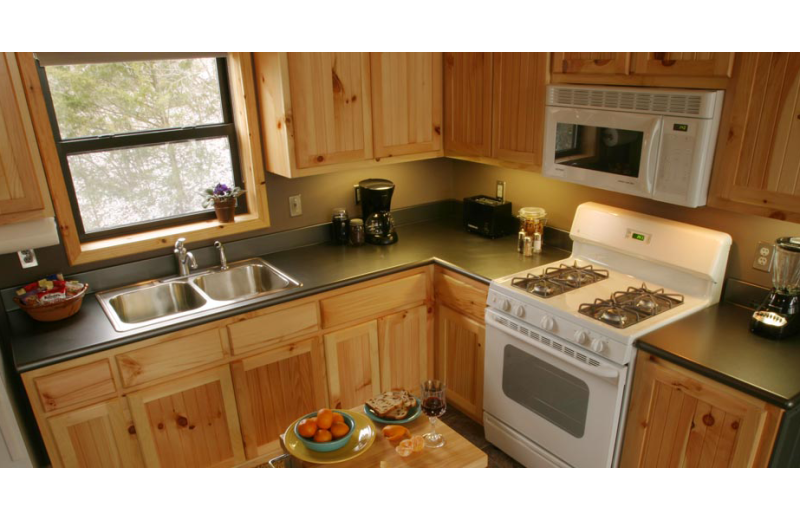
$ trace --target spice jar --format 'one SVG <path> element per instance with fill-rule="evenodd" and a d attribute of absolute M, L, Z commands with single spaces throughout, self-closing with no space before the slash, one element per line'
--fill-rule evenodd
<path fill-rule="evenodd" d="M 524 231 L 526 236 L 533 238 L 535 233 L 538 233 L 543 236 L 544 232 L 544 228 L 547 220 L 547 213 L 543 208 L 535 207 L 524 207 L 519 210 L 518 215 L 520 222 L 520 231 Z"/>
<path fill-rule="evenodd" d="M 334 208 L 332 217 L 331 238 L 334 243 L 343 245 L 348 243 L 348 222 L 349 220 L 347 212 L 345 208 Z"/>
<path fill-rule="evenodd" d="M 350 219 L 349 226 L 349 241 L 350 245 L 355 246 L 362 246 L 365 242 L 365 230 L 363 220 L 358 218 Z"/>

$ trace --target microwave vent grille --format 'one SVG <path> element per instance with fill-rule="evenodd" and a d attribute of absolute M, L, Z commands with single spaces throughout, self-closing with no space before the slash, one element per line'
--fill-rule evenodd
<path fill-rule="evenodd" d="M 550 104 L 562 106 L 593 107 L 591 108 L 670 114 L 700 116 L 703 111 L 703 100 L 701 94 L 684 94 L 635 92 L 614 90 L 601 90 L 567 87 L 554 87 L 550 93 Z"/>

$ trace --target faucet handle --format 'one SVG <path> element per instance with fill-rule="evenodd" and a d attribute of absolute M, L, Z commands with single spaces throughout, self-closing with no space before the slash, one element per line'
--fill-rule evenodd
<path fill-rule="evenodd" d="M 224 271 L 228 269 L 226 256 L 224 251 L 224 247 L 220 241 L 215 241 L 214 246 L 219 250 L 220 258 L 221 270 Z"/>
<path fill-rule="evenodd" d="M 185 252 L 185 246 L 186 238 L 184 237 L 180 237 L 182 238 L 178 238 L 175 244 L 174 248 L 174 252 L 177 253 Z"/>

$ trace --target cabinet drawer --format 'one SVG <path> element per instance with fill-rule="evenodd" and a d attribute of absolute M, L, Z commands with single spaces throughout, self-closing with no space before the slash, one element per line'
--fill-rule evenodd
<path fill-rule="evenodd" d="M 423 302 L 426 296 L 425 275 L 421 273 L 406 278 L 350 292 L 320 301 L 323 324 L 325 328 L 385 313 L 397 308 Z"/>
<path fill-rule="evenodd" d="M 190 369 L 222 359 L 224 355 L 218 328 L 211 330 L 118 355 L 116 359 L 124 388 L 145 383 L 172 374 Z"/>
<path fill-rule="evenodd" d="M 111 372 L 109 360 L 104 359 L 89 364 L 69 369 L 35 379 L 34 382 L 40 399 L 45 411 L 49 412 L 83 402 L 115 394 L 116 388 Z"/>
<path fill-rule="evenodd" d="M 446 272 L 437 270 L 435 277 L 435 289 L 436 301 L 446 304 L 450 308 L 469 315 L 483 322 L 488 290 L 488 286 L 482 285 L 478 287 L 478 282 L 468 281 L 464 277 Z"/>
<path fill-rule="evenodd" d="M 237 355 L 279 342 L 300 334 L 313 332 L 319 329 L 319 323 L 316 303 L 312 302 L 241 321 L 228 326 L 233 353 Z"/>

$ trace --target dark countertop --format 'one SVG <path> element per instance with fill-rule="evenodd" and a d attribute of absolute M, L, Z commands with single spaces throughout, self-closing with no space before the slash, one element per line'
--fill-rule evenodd
<path fill-rule="evenodd" d="M 434 262 L 486 283 L 493 279 L 568 257 L 569 251 L 544 246 L 542 254 L 526 258 L 516 252 L 516 236 L 492 240 L 464 232 L 456 221 L 442 220 L 417 223 L 398 227 L 399 242 L 390 246 L 366 245 L 358 248 L 321 244 L 283 251 L 263 256 L 266 261 L 304 284 L 301 288 L 291 290 L 267 301 L 241 303 L 210 315 L 145 332 L 130 331 L 125 333 L 115 331 L 94 295 L 86 296 L 80 313 L 64 321 L 51 323 L 36 322 L 19 310 L 8 313 L 11 346 L 16 370 L 23 372 L 209 322 L 315 294 L 321 292 Z"/>
<path fill-rule="evenodd" d="M 749 321 L 753 311 L 727 302 L 722 302 L 639 338 L 637 347 L 645 351 L 723 383 L 768 402 L 786 409 L 794 407 L 800 399 L 800 336 L 780 341 L 766 339 L 749 332 Z"/>

